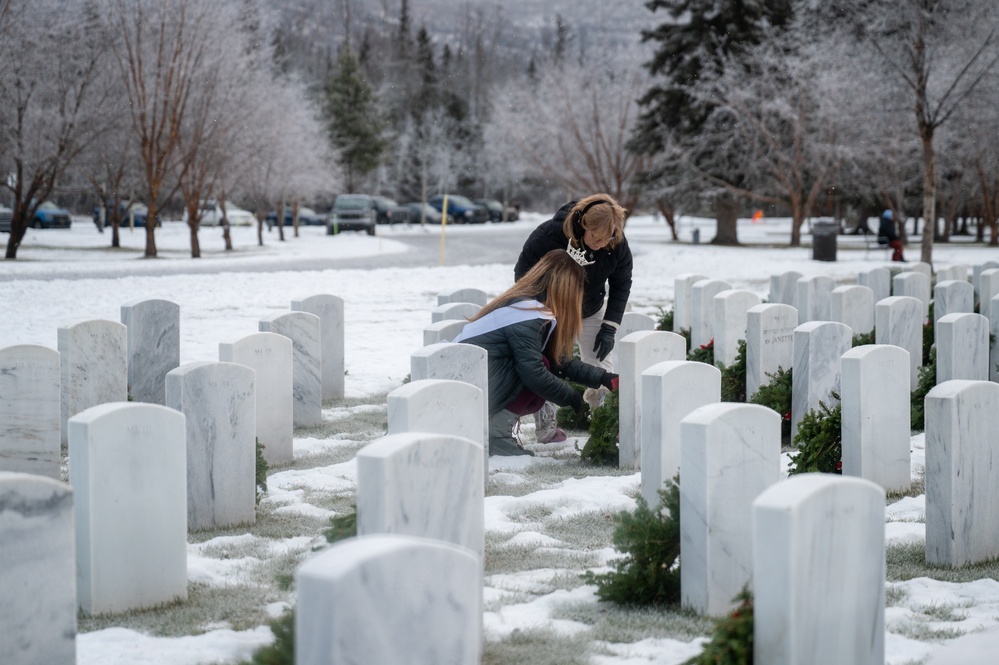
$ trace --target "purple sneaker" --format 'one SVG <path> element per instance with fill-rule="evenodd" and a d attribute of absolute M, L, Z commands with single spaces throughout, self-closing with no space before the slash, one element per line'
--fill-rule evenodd
<path fill-rule="evenodd" d="M 556 443 L 565 441 L 567 437 L 566 433 L 561 428 L 555 428 L 554 430 L 546 433 L 539 437 L 538 441 L 545 444 L 550 443 Z"/>

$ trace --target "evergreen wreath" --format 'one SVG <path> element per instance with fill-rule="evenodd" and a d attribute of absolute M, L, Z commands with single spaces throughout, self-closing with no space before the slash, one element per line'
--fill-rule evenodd
<path fill-rule="evenodd" d="M 269 465 L 263 455 L 264 446 L 260 443 L 259 438 L 255 438 L 255 453 L 256 457 L 255 464 L 255 480 L 256 490 L 255 497 L 256 503 L 259 503 L 260 497 L 267 492 L 267 474 L 269 469 Z"/>
<path fill-rule="evenodd" d="M 591 411 L 589 405 L 584 400 L 582 409 L 577 413 L 572 407 L 567 406 L 558 408 L 556 412 L 556 424 L 564 429 L 579 430 L 588 430 L 590 426 Z M 585 391 L 586 387 L 580 384 L 572 382 L 567 382 L 582 396 Z"/>
<path fill-rule="evenodd" d="M 295 610 L 286 610 L 281 616 L 274 619 L 269 624 L 275 638 L 273 642 L 258 649 L 249 661 L 242 661 L 240 665 L 294 665 L 295 661 L 294 655 L 295 635 Z"/>
<path fill-rule="evenodd" d="M 676 604 L 680 601 L 680 568 L 677 560 L 680 553 L 680 511 L 679 476 L 666 483 L 666 488 L 659 490 L 660 504 L 655 510 L 650 509 L 643 497 L 638 496 L 636 509 L 632 512 L 622 512 L 615 516 L 616 525 L 612 539 L 615 548 L 626 556 L 611 562 L 615 570 L 600 575 L 589 571 L 583 575 L 585 583 L 597 585 L 597 595 L 601 600 L 629 606 Z"/>
<path fill-rule="evenodd" d="M 831 396 L 838 401 L 832 408 L 820 401 L 818 409 L 811 410 L 803 416 L 794 439 L 797 452 L 792 458 L 788 475 L 814 472 L 829 473 L 841 473 L 842 465 L 842 456 L 841 421 L 842 409 L 838 394 L 834 392 Z"/>
<path fill-rule="evenodd" d="M 738 340 L 738 346 L 737 357 L 731 366 L 720 365 L 721 375 L 721 401 L 743 403 L 747 401 L 746 388 L 746 340 Z"/>
<path fill-rule="evenodd" d="M 357 536 L 357 520 L 356 503 L 352 512 L 346 512 L 335 515 L 330 518 L 330 527 L 323 532 L 328 542 L 332 543 L 349 538 Z"/>
<path fill-rule="evenodd" d="M 691 349 L 687 356 L 687 360 L 690 361 L 702 362 L 710 365 L 714 365 L 714 340 L 710 339 L 706 344 L 702 345 L 695 349 Z"/>
<path fill-rule="evenodd" d="M 684 665 L 751 665 L 753 661 L 754 633 L 754 615 L 753 594 L 746 585 L 734 599 L 740 604 L 728 616 L 718 620 L 711 638 L 699 655 L 685 661 Z"/>
<path fill-rule="evenodd" d="M 674 309 L 672 308 L 667 310 L 661 306 L 659 309 L 659 316 L 657 320 L 656 330 L 662 331 L 673 332 L 674 320 Z"/>
<path fill-rule="evenodd" d="M 620 425 L 619 402 L 619 392 L 615 390 L 608 392 L 602 404 L 592 411 L 589 422 L 589 435 L 586 443 L 580 452 L 582 460 L 596 465 L 617 467 L 619 463 L 619 437 Z"/>
<path fill-rule="evenodd" d="M 927 394 L 936 384 L 936 351 L 935 347 L 930 350 L 928 361 L 918 371 L 917 387 L 910 393 L 910 426 L 912 430 L 921 431 L 925 429 L 925 399 Z"/>
<path fill-rule="evenodd" d="M 758 404 L 772 409 L 782 416 L 781 434 L 782 438 L 782 446 L 790 446 L 791 422 L 792 386 L 793 370 L 780 367 L 775 373 L 766 375 L 771 379 L 769 383 L 763 385 L 748 399 L 750 403 Z"/>

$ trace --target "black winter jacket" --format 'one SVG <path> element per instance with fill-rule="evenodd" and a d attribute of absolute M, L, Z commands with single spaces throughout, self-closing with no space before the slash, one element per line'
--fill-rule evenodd
<path fill-rule="evenodd" d="M 486 349 L 488 357 L 489 415 L 493 415 L 501 411 L 525 388 L 549 401 L 564 407 L 571 404 L 574 390 L 563 378 L 597 389 L 607 373 L 603 368 L 587 364 L 575 358 L 560 367 L 549 358 L 553 370 L 546 369 L 542 360 L 543 346 L 552 322 L 542 317 L 509 325 L 462 341 Z"/>
<path fill-rule="evenodd" d="M 613 248 L 607 247 L 596 251 L 586 248 L 588 259 L 596 262 L 585 267 L 586 277 L 582 306 L 582 316 L 587 318 L 597 313 L 603 305 L 607 294 L 607 307 L 602 319 L 620 324 L 629 298 L 632 282 L 632 256 L 626 237 Z M 560 208 L 553 218 L 539 225 L 530 235 L 524 245 L 515 267 L 515 280 L 519 280 L 527 272 L 548 252 L 554 249 L 566 249 L 568 241 L 562 230 L 564 220 L 576 202 L 571 201 Z M 609 294 L 604 288 L 609 282 Z"/>

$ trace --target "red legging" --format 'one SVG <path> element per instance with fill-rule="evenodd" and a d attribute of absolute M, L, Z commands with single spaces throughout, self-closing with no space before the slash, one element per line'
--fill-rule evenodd
<path fill-rule="evenodd" d="M 894 250 L 891 259 L 893 261 L 904 261 L 903 252 L 903 245 L 900 239 L 895 239 L 889 241 L 888 245 Z"/>

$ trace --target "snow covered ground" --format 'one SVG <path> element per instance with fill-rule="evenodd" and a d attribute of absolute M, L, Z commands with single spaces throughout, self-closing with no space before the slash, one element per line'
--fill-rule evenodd
<path fill-rule="evenodd" d="M 165 298 L 179 303 L 181 311 L 181 363 L 217 359 L 219 342 L 230 342 L 255 331 L 262 316 L 289 309 L 291 300 L 328 292 L 345 298 L 347 395 L 372 403 L 345 409 L 324 409 L 324 421 L 384 409 L 382 395 L 402 384 L 438 293 L 470 285 L 496 295 L 510 284 L 515 252 L 507 263 L 480 266 L 452 265 L 428 268 L 354 270 L 266 271 L 291 259 L 404 253 L 405 234 L 440 233 L 440 229 L 395 229 L 375 237 L 350 233 L 330 239 L 320 227 L 303 227 L 302 237 L 278 244 L 269 233 L 264 247 L 256 247 L 255 229 L 233 228 L 236 252 L 223 254 L 215 229 L 201 231 L 204 259 L 190 260 L 186 226 L 169 222 L 156 232 L 161 259 L 140 260 L 144 232 L 122 231 L 123 250 L 108 249 L 108 234 L 98 234 L 88 220 L 79 217 L 70 231 L 29 230 L 16 261 L 0 261 L 0 347 L 31 342 L 57 348 L 57 328 L 90 318 L 120 319 L 120 304 L 137 298 Z M 810 247 L 788 248 L 788 220 L 740 221 L 741 248 L 688 244 L 693 228 L 701 228 L 701 239 L 711 239 L 712 222 L 685 218 L 680 223 L 681 243 L 671 241 L 665 224 L 643 215 L 630 220 L 627 233 L 636 257 L 632 309 L 652 315 L 672 304 L 674 275 L 685 272 L 698 272 L 767 296 L 769 275 L 789 270 L 831 276 L 841 283 L 853 283 L 858 272 L 883 264 L 884 252 L 866 252 L 861 237 L 840 237 L 837 262 L 813 262 Z M 922 663 L 947 640 L 963 634 L 999 628 L 999 582 L 991 578 L 949 583 L 921 577 L 904 582 L 890 582 L 886 624 L 887 663 Z M 525 493 L 492 491 L 486 501 L 486 529 L 492 542 L 549 554 L 556 561 L 565 544 L 544 533 L 546 520 L 579 518 L 593 512 L 610 514 L 633 506 L 639 475 L 596 474 L 547 483 L 544 489 Z M 268 627 L 238 630 L 208 622 L 190 636 L 154 636 L 117 626 L 78 635 L 80 665 L 185 665 L 238 661 L 272 638 Z M 542 627 L 564 635 L 586 635 L 587 623 L 561 617 L 560 606 L 597 603 L 591 586 L 553 584 L 566 570 L 557 567 L 486 575 L 486 642 L 504 639 L 515 631 Z M 294 470 L 277 470 L 270 475 L 268 503 L 293 513 L 324 517 L 334 513 L 309 501 L 313 493 L 352 491 L 357 469 L 352 460 L 331 465 L 296 464 Z M 699 651 L 699 642 L 652 637 L 630 642 L 598 641 L 591 662 L 611 665 L 678 664 Z M 253 560 L 220 557 L 212 551 L 241 544 L 219 539 L 189 545 L 190 580 L 221 587 L 240 584 Z M 570 440 L 561 450 L 540 446 L 538 458 L 493 458 L 490 483 L 501 488 L 536 482 L 537 465 L 562 463 L 575 442 Z M 924 497 L 907 497 L 889 506 L 886 534 L 889 545 L 923 543 Z M 996 249 L 963 242 L 935 247 L 935 266 L 973 265 L 999 256 Z M 297 460 L 316 459 L 351 442 L 341 437 L 295 439 Z M 258 548 L 257 558 L 298 551 L 304 557 L 316 543 L 312 537 L 269 540 Z M 923 438 L 912 437 L 913 478 L 922 476 Z M 447 228 L 447 234 L 502 232 L 498 226 Z M 544 216 L 528 214 L 516 226 L 526 235 Z M 604 564 L 615 556 L 609 547 L 589 554 Z M 215 273 L 186 274 L 192 265 L 214 268 Z M 907 250 L 909 260 L 918 260 L 918 245 Z M 171 275 L 142 274 L 167 268 Z M 523 519 L 527 512 L 538 524 Z"/>

